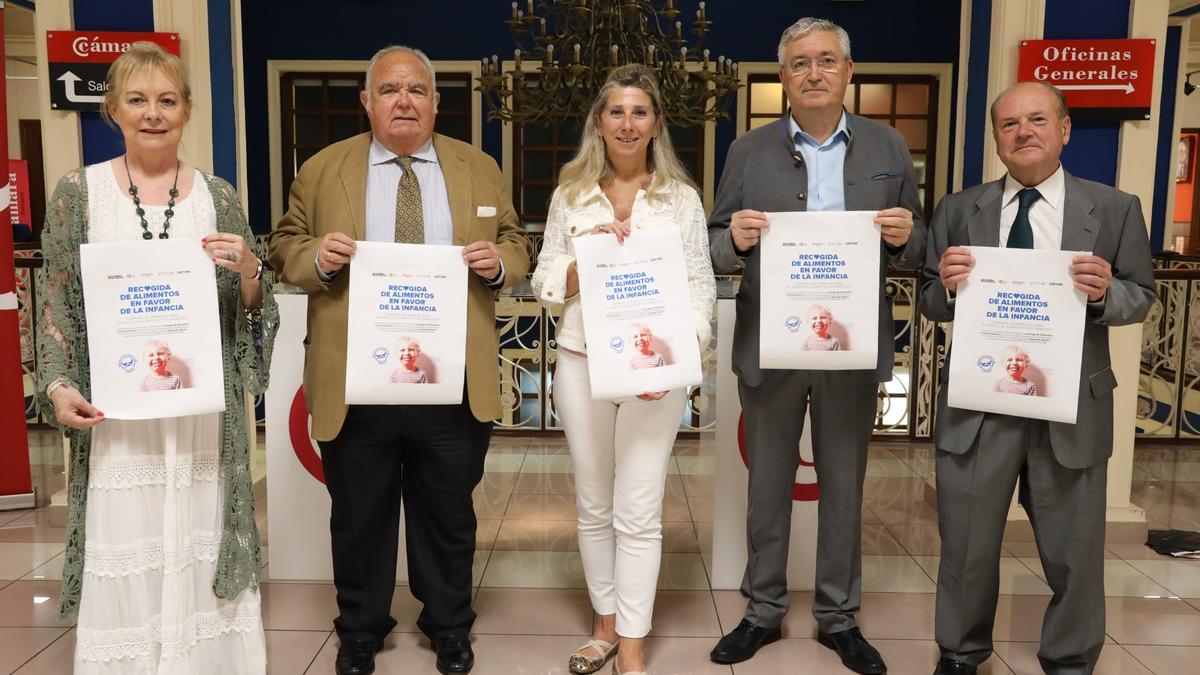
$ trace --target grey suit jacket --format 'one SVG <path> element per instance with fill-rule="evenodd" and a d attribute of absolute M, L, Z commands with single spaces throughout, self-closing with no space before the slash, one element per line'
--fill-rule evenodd
<path fill-rule="evenodd" d="M 742 135 L 730 147 L 709 222 L 710 250 L 715 273 L 730 274 L 745 267 L 736 300 L 737 313 L 733 346 L 733 370 L 746 385 L 759 386 L 765 376 L 759 365 L 760 279 L 760 249 L 757 245 L 744 257 L 737 255 L 729 230 L 732 214 L 744 208 L 771 212 L 806 211 L 808 182 L 806 165 L 794 158 L 787 116 Z M 918 268 L 924 254 L 926 233 L 911 156 L 901 135 L 893 128 L 847 112 L 847 127 L 850 133 L 843 167 L 846 210 L 878 210 L 900 206 L 913 213 L 914 227 L 907 244 L 899 250 L 880 244 L 879 344 L 876 371 L 879 382 L 890 381 L 894 357 L 894 331 L 891 302 L 883 291 L 888 263 L 901 267 Z"/>
<path fill-rule="evenodd" d="M 1112 452 L 1113 390 L 1118 384 L 1109 362 L 1108 327 L 1142 322 L 1156 298 L 1150 249 L 1139 198 L 1095 182 L 1076 178 L 1066 173 L 1061 250 L 1090 251 L 1112 264 L 1113 279 L 1101 306 L 1089 305 L 1083 345 L 1077 424 L 1049 422 L 1050 439 L 1056 460 L 1065 467 L 1081 469 L 1106 461 Z M 932 219 L 919 306 L 927 319 L 944 322 L 954 320 L 954 305 L 948 299 L 937 268 L 944 249 L 954 245 L 998 246 L 1003 178 L 944 197 Z M 947 405 L 948 367 L 942 369 L 937 422 L 934 437 L 937 447 L 951 453 L 962 454 L 972 448 L 984 416 L 983 412 L 953 408 Z"/>

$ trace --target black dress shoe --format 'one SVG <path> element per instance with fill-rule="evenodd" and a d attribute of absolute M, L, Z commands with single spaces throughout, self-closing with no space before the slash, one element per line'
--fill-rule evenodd
<path fill-rule="evenodd" d="M 450 635 L 432 640 L 432 646 L 437 654 L 436 666 L 439 672 L 447 675 L 470 672 L 474 664 L 474 656 L 468 636 L 462 635 Z"/>
<path fill-rule="evenodd" d="M 855 672 L 865 674 L 880 674 L 888 672 L 886 666 L 879 652 L 866 641 L 859 629 L 856 627 L 848 630 L 831 633 L 818 632 L 817 638 L 819 643 L 826 647 L 836 651 L 845 667 Z"/>
<path fill-rule="evenodd" d="M 382 647 L 382 642 L 377 640 L 358 641 L 345 641 L 339 646 L 335 663 L 335 669 L 336 675 L 369 675 L 375 671 L 375 655 Z"/>
<path fill-rule="evenodd" d="M 939 661 L 933 675 L 976 675 L 977 666 L 954 660 L 947 657 L 942 657 Z"/>
<path fill-rule="evenodd" d="M 721 664 L 731 664 L 743 662 L 753 657 L 761 647 L 781 639 L 781 631 L 779 627 L 771 628 L 763 628 L 755 625 L 746 620 L 742 620 L 736 628 L 722 638 L 710 653 L 710 658 L 713 662 Z"/>

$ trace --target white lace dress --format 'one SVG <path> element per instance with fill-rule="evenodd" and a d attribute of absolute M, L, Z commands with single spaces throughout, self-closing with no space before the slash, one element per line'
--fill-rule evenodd
<path fill-rule="evenodd" d="M 80 674 L 256 674 L 265 672 L 265 645 L 258 590 L 249 588 L 232 601 L 218 599 L 212 590 L 222 529 L 222 484 L 219 473 L 220 413 L 140 421 L 108 420 L 94 427 L 90 458 L 83 584 L 77 630 L 74 672 Z M 141 239 L 142 231 L 131 200 L 119 189 L 112 162 L 86 167 L 89 242 Z M 190 194 L 176 205 L 170 228 L 171 237 L 201 237 L 216 231 L 216 214 L 205 181 L 197 174 Z M 149 227 L 156 237 L 162 229 L 165 206 L 144 206 Z"/>

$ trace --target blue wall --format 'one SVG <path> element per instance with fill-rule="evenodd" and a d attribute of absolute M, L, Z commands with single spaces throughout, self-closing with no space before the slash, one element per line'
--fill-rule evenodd
<path fill-rule="evenodd" d="M 435 60 L 475 60 L 487 54 L 511 55 L 514 43 L 502 23 L 511 13 L 507 2 L 470 3 L 468 12 L 461 3 L 387 3 L 376 0 L 344 0 L 332 12 L 329 3 L 316 0 L 296 0 L 292 2 L 242 2 L 249 190 L 253 191 L 251 221 L 258 230 L 270 222 L 268 130 L 266 99 L 266 62 L 271 59 L 367 59 L 380 47 L 397 42 L 420 48 Z M 818 13 L 839 23 L 849 31 L 855 61 L 904 62 L 954 62 L 958 59 L 959 0 L 912 0 L 904 2 L 828 3 L 788 3 L 775 0 L 743 0 L 739 2 L 710 2 L 705 12 L 715 26 L 705 47 L 738 61 L 775 61 L 778 39 L 784 28 L 808 12 Z M 719 177 L 726 151 L 735 134 L 731 121 L 718 124 L 716 136 L 716 172 Z M 499 123 L 486 123 L 483 138 L 484 149 L 499 160 L 501 144 Z M 694 16 L 697 0 L 682 0 L 675 4 L 688 16 Z"/>
<path fill-rule="evenodd" d="M 93 0 L 73 0 L 74 30 L 145 31 L 154 31 L 152 0 L 106 0 L 100 3 Z M 111 127 L 101 118 L 99 113 L 81 111 L 79 115 L 84 165 L 106 161 L 124 153 L 123 140 L 119 132 Z"/>
<path fill-rule="evenodd" d="M 1048 0 L 1046 4 L 1044 32 L 1044 39 L 1128 38 L 1129 0 L 1107 0 L 1103 2 L 1089 2 L 1085 0 Z M 1120 122 L 1073 122 L 1069 144 L 1063 149 L 1062 162 L 1067 171 L 1079 177 L 1115 186 L 1116 177 Z"/>
<path fill-rule="evenodd" d="M 1152 201 L 1150 243 L 1153 250 L 1161 250 L 1172 243 L 1166 233 L 1172 229 L 1167 223 L 1173 223 L 1173 207 L 1168 209 L 1167 200 L 1170 185 L 1175 181 L 1175 170 L 1171 163 L 1172 145 L 1177 142 L 1174 130 L 1174 116 L 1177 97 L 1181 89 L 1182 72 L 1179 60 L 1182 28 L 1178 26 L 1168 26 L 1164 51 L 1163 83 L 1160 100 L 1159 128 L 1156 154 L 1154 192 Z"/>

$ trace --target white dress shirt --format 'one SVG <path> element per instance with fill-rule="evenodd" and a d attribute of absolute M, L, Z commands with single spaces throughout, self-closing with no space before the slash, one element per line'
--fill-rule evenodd
<path fill-rule="evenodd" d="M 1065 188 L 1064 173 L 1061 163 L 1057 170 L 1039 185 L 1033 186 L 1024 186 L 1010 175 L 1006 175 L 1001 203 L 999 247 L 1007 247 L 1007 243 L 1019 206 L 1018 193 L 1027 187 L 1034 187 L 1042 196 L 1029 207 L 1029 218 L 1032 229 L 1035 249 L 1061 250 Z"/>

